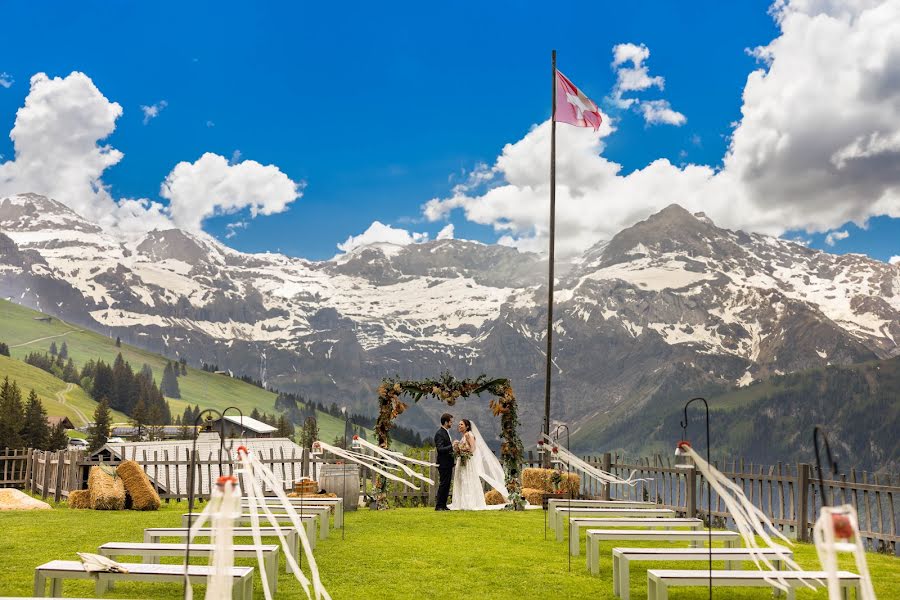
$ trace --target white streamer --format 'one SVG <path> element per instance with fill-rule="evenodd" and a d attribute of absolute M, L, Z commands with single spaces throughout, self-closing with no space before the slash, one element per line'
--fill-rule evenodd
<path fill-rule="evenodd" d="M 864 549 L 859 531 L 857 513 L 850 504 L 836 507 L 823 506 L 819 517 L 815 524 L 813 533 L 816 549 L 822 568 L 826 572 L 829 600 L 841 600 L 843 596 L 837 576 L 838 567 L 837 560 L 837 552 L 844 551 L 853 553 L 861 582 L 859 600 L 876 600 L 874 590 L 868 568 Z M 848 540 L 843 542 L 838 540 Z"/>
<path fill-rule="evenodd" d="M 216 600 L 232 598 L 233 579 L 230 572 L 234 565 L 233 534 L 234 521 L 240 513 L 240 488 L 236 486 L 236 480 L 232 477 L 227 477 L 220 478 L 220 485 L 216 485 L 212 491 L 209 505 L 212 525 L 212 541 L 213 549 L 210 559 L 211 570 L 207 580 L 206 600 Z"/>
<path fill-rule="evenodd" d="M 608 484 L 627 485 L 634 487 L 638 482 L 651 480 L 644 478 L 633 478 L 637 471 L 632 471 L 628 479 L 622 479 L 598 468 L 582 460 L 567 450 L 557 445 L 547 434 L 543 434 L 544 444 L 549 444 L 552 449 L 554 459 L 575 469 L 583 471 L 587 475 L 600 482 Z"/>
<path fill-rule="evenodd" d="M 401 483 L 415 490 L 421 489 L 413 483 L 403 478 L 388 472 L 388 469 L 410 471 L 412 475 L 419 479 L 433 483 L 432 481 L 412 471 L 407 467 L 394 460 L 369 456 L 339 448 L 320 441 L 315 441 L 313 447 L 329 452 L 334 455 L 364 466 L 380 474 L 388 479 Z"/>
<path fill-rule="evenodd" d="M 756 536 L 762 537 L 768 547 L 775 551 L 775 556 L 792 570 L 805 571 L 789 555 L 781 551 L 781 547 L 774 543 L 767 530 L 771 531 L 780 539 L 788 545 L 793 545 L 774 525 L 765 514 L 748 499 L 741 488 L 700 457 L 689 444 L 682 442 L 678 445 L 678 451 L 690 457 L 698 470 L 725 503 L 746 546 L 751 552 L 751 557 L 760 571 L 778 571 L 766 555 L 752 551 L 763 549 L 757 544 Z M 787 592 L 791 587 L 781 576 L 775 575 L 771 578 L 765 578 L 767 582 L 781 590 Z M 815 589 L 813 585 L 801 579 L 801 581 L 811 589 Z"/>

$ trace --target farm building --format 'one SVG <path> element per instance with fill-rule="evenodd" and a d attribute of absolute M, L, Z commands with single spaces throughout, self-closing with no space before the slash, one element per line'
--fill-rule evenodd
<path fill-rule="evenodd" d="M 60 423 L 64 429 L 68 430 L 72 430 L 76 429 L 74 425 L 68 417 L 64 416 L 50 416 L 46 418 L 47 423 L 50 428 L 54 428 Z"/>
<path fill-rule="evenodd" d="M 229 438 L 243 437 L 266 438 L 270 438 L 278 429 L 261 421 L 246 416 L 242 417 L 229 415 L 225 415 L 224 420 L 225 436 Z M 221 419 L 216 419 L 205 422 L 204 431 L 219 431 L 221 426 Z"/>

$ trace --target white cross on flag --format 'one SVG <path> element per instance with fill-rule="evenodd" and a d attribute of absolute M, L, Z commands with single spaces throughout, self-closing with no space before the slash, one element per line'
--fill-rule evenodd
<path fill-rule="evenodd" d="M 553 121 L 565 123 L 580 127 L 592 127 L 596 132 L 602 121 L 601 113 L 597 105 L 582 92 L 567 78 L 560 72 L 556 70 L 556 107 Z"/>

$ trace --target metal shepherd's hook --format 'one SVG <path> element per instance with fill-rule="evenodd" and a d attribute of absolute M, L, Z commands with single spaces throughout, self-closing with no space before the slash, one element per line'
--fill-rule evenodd
<path fill-rule="evenodd" d="M 707 463 L 711 465 L 710 454 L 710 436 L 709 413 L 709 406 L 705 398 L 699 397 L 695 397 L 688 401 L 684 407 L 684 419 L 680 424 L 683 431 L 682 439 L 686 441 L 686 434 L 688 423 L 688 408 L 690 404 L 696 401 L 702 401 L 704 405 L 706 414 L 706 457 Z M 708 511 L 708 541 L 709 563 L 709 598 L 712 600 L 713 588 L 712 576 L 713 564 L 712 527 L 712 494 L 711 483 L 707 477 Z"/>

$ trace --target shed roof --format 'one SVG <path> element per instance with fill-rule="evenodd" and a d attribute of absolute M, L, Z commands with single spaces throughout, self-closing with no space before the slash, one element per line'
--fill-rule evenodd
<path fill-rule="evenodd" d="M 256 419 L 245 416 L 241 417 L 229 415 L 225 415 L 224 419 L 245 429 L 259 434 L 274 433 L 278 429 L 274 427 Z"/>

